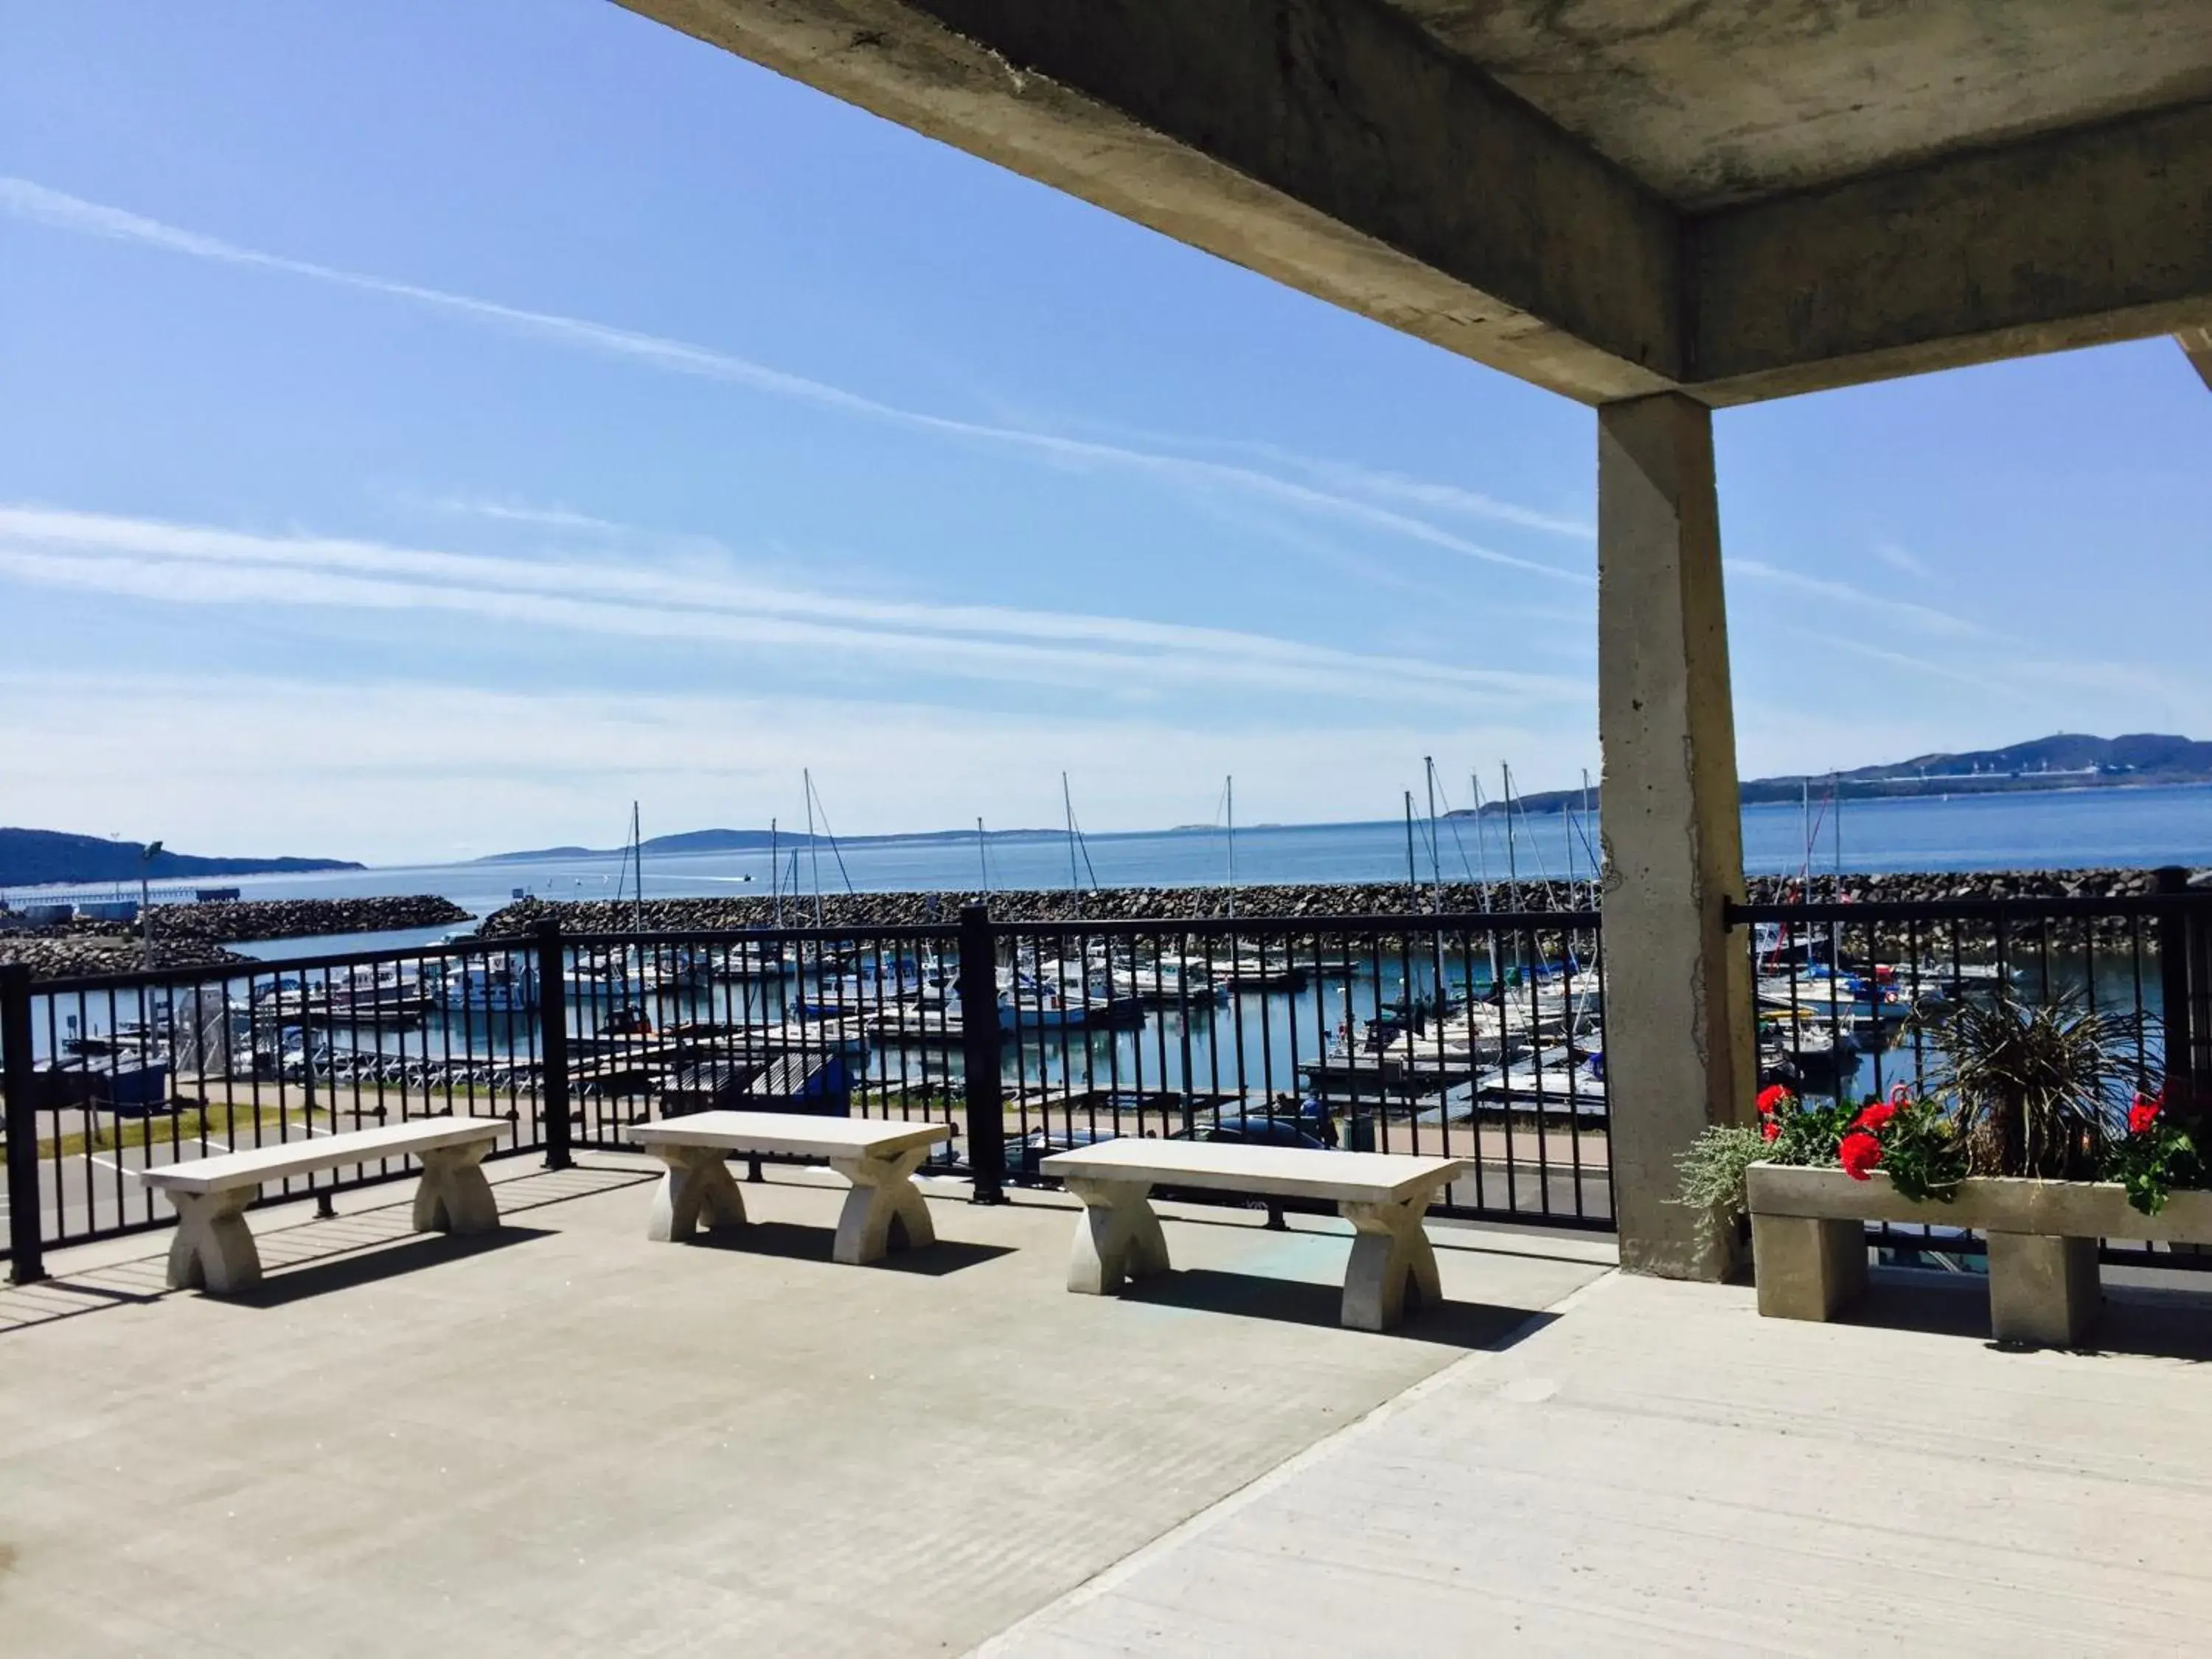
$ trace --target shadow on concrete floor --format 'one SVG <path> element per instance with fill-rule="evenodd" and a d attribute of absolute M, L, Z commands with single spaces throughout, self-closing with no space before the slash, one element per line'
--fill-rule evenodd
<path fill-rule="evenodd" d="M 146 1305 L 157 1302 L 164 1292 L 157 1289 L 145 1290 L 105 1285 L 81 1277 L 56 1277 L 9 1287 L 0 1299 L 0 1338 L 24 1330 L 121 1306 Z"/>
<path fill-rule="evenodd" d="M 503 1224 L 495 1231 L 460 1236 L 434 1233 L 409 1236 L 404 1242 L 314 1260 L 302 1265 L 285 1267 L 247 1291 L 220 1299 L 238 1306 L 266 1309 L 428 1268 L 438 1265 L 555 1236 L 550 1230 Z"/>
<path fill-rule="evenodd" d="M 719 1228 L 689 1241 L 695 1247 L 830 1264 L 835 1236 L 834 1229 L 762 1219 L 733 1228 Z M 894 1249 L 870 1267 L 935 1277 L 946 1275 L 1013 1253 L 1012 1247 L 942 1239 L 918 1249 Z"/>
<path fill-rule="evenodd" d="M 1865 1297 L 1841 1317 L 1846 1322 L 1973 1339 L 1996 1348 L 2014 1346 L 1996 1343 L 1990 1334 L 1986 1279 L 1980 1275 L 1878 1267 L 1871 1270 Z M 2124 1354 L 2203 1363 L 2212 1360 L 2212 1283 L 2199 1292 L 2106 1285 L 2103 1312 L 2081 1352 Z"/>
<path fill-rule="evenodd" d="M 1174 1271 L 1133 1284 L 1121 1292 L 1121 1300 L 1334 1328 L 1341 1327 L 1342 1289 L 1338 1285 L 1194 1267 Z M 1409 1305 L 1403 1323 L 1391 1335 L 1472 1349 L 1499 1349 L 1510 1346 L 1548 1322 L 1554 1316 L 1530 1309 L 1447 1299 L 1427 1308 Z"/>

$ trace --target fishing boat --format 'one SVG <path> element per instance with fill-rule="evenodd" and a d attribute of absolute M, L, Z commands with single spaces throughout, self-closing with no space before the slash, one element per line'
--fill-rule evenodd
<path fill-rule="evenodd" d="M 536 1010 L 539 998 L 537 969 L 526 961 L 487 959 L 450 968 L 439 978 L 438 996 L 447 1009 L 468 1012 L 513 1013 Z"/>

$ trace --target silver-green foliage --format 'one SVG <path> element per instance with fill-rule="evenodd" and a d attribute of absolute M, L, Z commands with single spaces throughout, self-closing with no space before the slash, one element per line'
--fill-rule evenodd
<path fill-rule="evenodd" d="M 1675 1160 L 1681 1180 L 1676 1202 L 1692 1208 L 1713 1212 L 1732 1221 L 1747 1212 L 1746 1172 L 1753 1164 L 1771 1158 L 1772 1151 L 1759 1128 L 1747 1126 L 1714 1126 L 1707 1127 Z"/>

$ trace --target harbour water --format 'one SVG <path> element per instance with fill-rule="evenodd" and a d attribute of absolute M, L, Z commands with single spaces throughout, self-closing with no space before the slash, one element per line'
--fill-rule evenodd
<path fill-rule="evenodd" d="M 1839 826 L 1814 803 L 1811 861 L 1815 871 L 1884 872 L 2212 865 L 2212 785 L 1847 803 Z M 1070 885 L 1071 848 L 1063 836 L 993 836 L 981 852 L 974 837 L 871 840 L 799 853 L 799 890 L 927 891 L 1042 888 Z M 612 898 L 620 886 L 622 859 L 612 854 L 586 859 L 385 867 L 313 874 L 209 878 L 256 900 L 439 893 L 480 917 L 522 893 L 550 900 Z M 1423 881 L 1436 869 L 1447 880 L 1505 877 L 1509 858 L 1521 878 L 1588 878 L 1597 833 L 1578 816 L 1541 815 L 1516 821 L 1510 853 L 1502 819 L 1443 819 L 1431 836 L 1425 820 L 1413 825 L 1413 861 Z M 1402 821 L 1238 828 L 1235 842 L 1235 872 L 1240 883 L 1389 882 L 1407 877 L 1407 830 Z M 1087 836 L 1073 859 L 1080 882 L 1109 887 L 1214 885 L 1229 876 L 1228 838 L 1218 829 Z M 772 860 L 764 850 L 645 857 L 648 896 L 707 896 L 769 891 Z M 1807 862 L 1807 823 L 1797 806 L 1760 805 L 1743 811 L 1747 870 L 1754 874 L 1789 872 Z M 13 900 L 78 890 L 18 890 Z M 781 884 L 793 879 L 787 850 Z"/>

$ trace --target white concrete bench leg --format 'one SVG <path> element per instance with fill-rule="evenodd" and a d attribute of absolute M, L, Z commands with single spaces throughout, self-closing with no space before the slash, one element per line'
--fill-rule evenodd
<path fill-rule="evenodd" d="M 1066 1188 L 1082 1200 L 1085 1207 L 1075 1225 L 1066 1288 L 1079 1294 L 1104 1295 L 1117 1291 L 1125 1282 L 1166 1272 L 1170 1267 L 1169 1251 L 1156 1213 L 1148 1201 L 1151 1182 L 1069 1178 Z"/>
<path fill-rule="evenodd" d="M 652 1242 L 682 1242 L 692 1237 L 703 1216 L 709 1228 L 742 1226 L 747 1220 L 742 1194 L 728 1168 L 722 1148 L 656 1144 L 652 1149 L 667 1167 L 656 1188 L 648 1216 L 647 1237 Z"/>
<path fill-rule="evenodd" d="M 1753 1213 L 1751 1218 L 1758 1305 L 1761 1316 L 1825 1322 L 1864 1293 L 1868 1282 L 1868 1254 L 1863 1222 Z"/>
<path fill-rule="evenodd" d="M 1433 1248 L 1421 1224 L 1431 1195 L 1425 1194 L 1393 1203 L 1340 1203 L 1340 1212 L 1357 1230 L 1342 1294 L 1341 1322 L 1346 1328 L 1376 1332 L 1391 1329 L 1401 1322 L 1408 1286 L 1413 1287 L 1422 1305 L 1432 1307 L 1441 1300 L 1440 1278 Z"/>
<path fill-rule="evenodd" d="M 1999 1341 L 2058 1347 L 2077 1346 L 2094 1323 L 2101 1305 L 2097 1239 L 2017 1234 L 1991 1231 L 1987 1235 L 1991 1334 Z"/>
<path fill-rule="evenodd" d="M 497 1230 L 500 1224 L 496 1200 L 480 1166 L 494 1143 L 488 1139 L 426 1150 L 418 1154 L 422 1170 L 413 1207 L 413 1225 L 417 1231 L 441 1231 L 461 1236 Z"/>
<path fill-rule="evenodd" d="M 933 1225 L 923 1196 L 911 1178 L 933 1149 L 925 1146 L 884 1157 L 833 1158 L 830 1167 L 853 1183 L 840 1215 L 833 1247 L 833 1261 L 844 1265 L 865 1265 L 881 1258 L 893 1248 L 894 1229 L 902 1237 L 898 1248 L 912 1250 L 935 1243 Z"/>
<path fill-rule="evenodd" d="M 179 1222 L 167 1259 L 167 1284 L 173 1290 L 203 1288 L 213 1295 L 231 1295 L 260 1282 L 262 1273 L 257 1247 L 241 1214 L 258 1194 L 258 1186 L 239 1186 L 199 1195 L 170 1190 L 167 1194 L 177 1212 Z"/>

